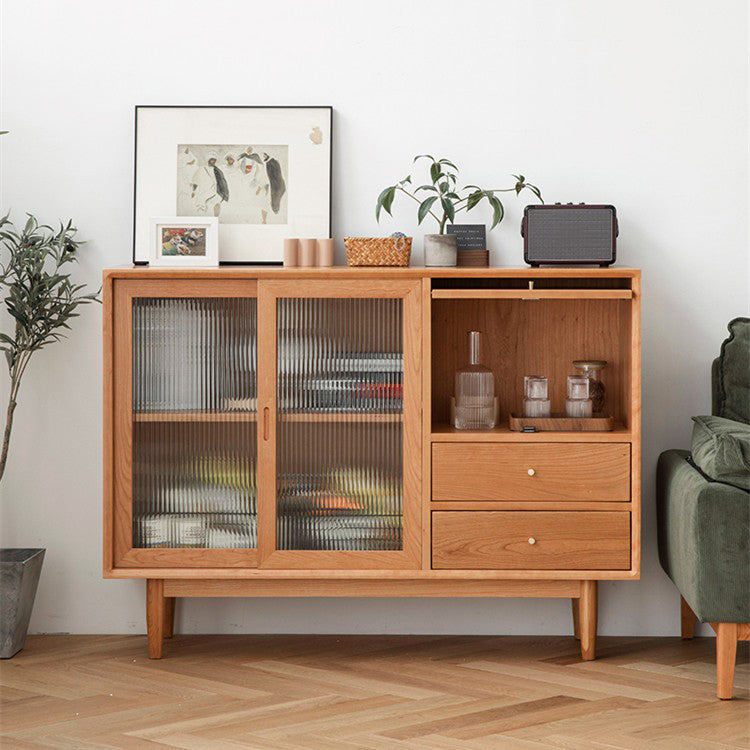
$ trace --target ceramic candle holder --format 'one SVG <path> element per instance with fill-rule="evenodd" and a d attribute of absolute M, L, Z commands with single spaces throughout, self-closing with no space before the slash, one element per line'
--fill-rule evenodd
<path fill-rule="evenodd" d="M 316 264 L 316 255 L 317 241 L 314 239 L 300 239 L 299 242 L 300 246 L 299 261 L 299 265 L 302 267 L 314 267 Z"/>
<path fill-rule="evenodd" d="M 317 239 L 317 261 L 316 265 L 320 267 L 330 267 L 334 265 L 334 246 L 333 239 Z"/>
<path fill-rule="evenodd" d="M 299 265 L 299 239 L 284 239 L 283 246 L 283 265 L 286 267 L 295 267 Z"/>

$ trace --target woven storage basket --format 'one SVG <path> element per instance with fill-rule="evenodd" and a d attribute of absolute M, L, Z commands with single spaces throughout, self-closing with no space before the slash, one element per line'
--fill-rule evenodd
<path fill-rule="evenodd" d="M 344 240 L 347 253 L 347 261 L 349 266 L 408 266 L 410 261 L 412 237 L 380 238 L 354 237 L 346 237 Z"/>

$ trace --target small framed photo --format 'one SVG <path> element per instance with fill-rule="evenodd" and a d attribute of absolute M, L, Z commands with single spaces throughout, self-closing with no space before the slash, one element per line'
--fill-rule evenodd
<path fill-rule="evenodd" d="M 149 261 L 153 266 L 195 267 L 218 266 L 218 218 L 177 216 L 151 218 L 151 255 Z"/>

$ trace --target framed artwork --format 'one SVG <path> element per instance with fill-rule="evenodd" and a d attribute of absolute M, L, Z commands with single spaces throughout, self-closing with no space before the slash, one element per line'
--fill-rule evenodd
<path fill-rule="evenodd" d="M 133 262 L 149 262 L 151 255 L 150 216 L 165 216 L 213 218 L 218 221 L 219 262 L 224 263 L 281 263 L 284 237 L 330 237 L 331 228 L 331 203 L 332 107 L 186 106 L 145 106 L 135 107 L 135 173 Z"/>
<path fill-rule="evenodd" d="M 218 249 L 218 241 L 219 223 L 218 218 L 171 216 L 150 219 L 150 254 L 148 258 L 149 263 L 157 266 L 186 267 L 196 267 L 217 266 L 219 262 Z"/>

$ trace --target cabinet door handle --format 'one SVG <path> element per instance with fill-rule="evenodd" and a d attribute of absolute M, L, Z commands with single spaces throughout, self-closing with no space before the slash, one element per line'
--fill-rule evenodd
<path fill-rule="evenodd" d="M 269 439 L 269 420 L 270 412 L 268 407 L 264 407 L 263 412 L 263 440 L 266 441 Z"/>
<path fill-rule="evenodd" d="M 530 467 L 527 471 L 527 474 L 530 476 L 534 476 L 536 472 L 535 473 L 535 469 L 531 468 Z"/>
<path fill-rule="evenodd" d="M 533 545 L 536 543 L 536 539 L 533 537 L 529 537 L 528 541 L 529 545 Z"/>

